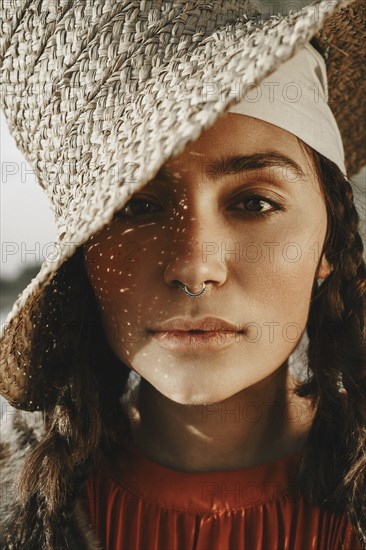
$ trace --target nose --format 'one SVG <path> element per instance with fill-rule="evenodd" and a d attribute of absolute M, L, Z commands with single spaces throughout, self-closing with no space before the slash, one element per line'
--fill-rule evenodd
<path fill-rule="evenodd" d="M 172 252 L 174 257 L 167 266 L 164 273 L 164 279 L 167 285 L 176 287 L 180 284 L 186 285 L 192 293 L 196 293 L 200 291 L 202 287 L 202 283 L 220 286 L 224 283 L 227 277 L 227 266 L 222 260 L 220 250 L 220 241 L 213 238 L 212 231 L 205 229 L 202 223 L 191 221 L 190 226 L 179 236 L 173 244 L 174 248 Z"/>

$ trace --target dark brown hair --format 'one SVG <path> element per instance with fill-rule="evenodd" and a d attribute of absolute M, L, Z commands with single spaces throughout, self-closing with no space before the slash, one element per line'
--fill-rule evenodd
<path fill-rule="evenodd" d="M 314 502 L 336 512 L 347 511 L 365 547 L 366 545 L 366 344 L 365 336 L 366 302 L 366 269 L 363 254 L 364 247 L 359 232 L 359 216 L 355 207 L 352 186 L 343 176 L 337 166 L 299 140 L 313 162 L 326 201 L 328 223 L 323 253 L 334 269 L 320 287 L 314 282 L 307 328 L 309 341 L 308 356 L 308 380 L 298 387 L 297 395 L 310 397 L 317 411 L 308 438 L 303 460 L 303 491 Z"/>
<path fill-rule="evenodd" d="M 130 371 L 113 353 L 105 338 L 95 297 L 85 272 L 81 248 L 59 271 L 47 289 L 42 314 L 48 325 L 48 334 L 42 334 L 42 341 L 54 341 L 57 334 L 57 347 L 33 346 L 49 366 L 49 383 L 57 402 L 47 410 L 47 435 L 28 453 L 21 471 L 18 500 L 18 511 L 9 523 L 7 535 L 10 548 L 59 550 L 67 547 L 72 533 L 67 531 L 76 498 L 93 462 L 97 462 L 103 451 L 118 452 L 118 442 L 124 430 L 129 430 L 129 421 L 122 411 L 120 401 Z M 347 511 L 366 548 L 365 476 L 366 468 L 366 367 L 365 356 L 366 267 L 363 257 L 363 243 L 358 232 L 359 220 L 350 183 L 345 179 L 336 165 L 300 142 L 309 155 L 317 172 L 326 201 L 328 224 L 323 253 L 334 269 L 321 286 L 314 280 L 307 330 L 309 339 L 308 360 L 308 378 L 297 390 L 300 396 L 311 398 L 316 412 L 303 454 L 301 477 L 304 495 L 313 502 L 337 512 Z"/>

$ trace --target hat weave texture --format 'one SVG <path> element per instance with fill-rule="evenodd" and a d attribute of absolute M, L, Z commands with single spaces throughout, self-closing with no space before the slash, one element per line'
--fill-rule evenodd
<path fill-rule="evenodd" d="M 47 364 L 38 364 L 34 356 L 33 334 L 36 324 L 41 322 L 37 315 L 47 285 L 78 248 L 113 219 L 114 214 L 124 206 L 130 196 L 151 180 L 165 161 L 181 152 L 233 104 L 240 101 L 245 91 L 271 73 L 313 37 L 326 58 L 329 88 L 329 104 L 336 118 L 344 145 L 348 175 L 353 176 L 365 163 L 365 108 L 366 6 L 362 0 L 322 0 L 286 16 L 263 16 L 247 1 L 169 1 L 69 0 L 51 1 L 1 0 L 3 18 L 0 42 L 0 77 L 1 105 L 17 145 L 33 168 L 50 201 L 58 229 L 58 240 L 37 275 L 19 297 L 8 316 L 1 335 L 0 392 L 16 407 L 32 410 L 48 406 L 53 398 L 47 396 Z M 242 93 L 234 95 L 239 81 Z"/>

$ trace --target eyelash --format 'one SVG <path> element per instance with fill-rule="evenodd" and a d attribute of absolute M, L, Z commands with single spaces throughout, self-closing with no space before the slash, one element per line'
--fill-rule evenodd
<path fill-rule="evenodd" d="M 240 199 L 235 204 L 245 203 L 245 201 L 254 200 L 261 202 L 265 202 L 273 207 L 268 210 L 262 212 L 258 211 L 259 212 L 253 211 L 245 211 L 251 216 L 256 217 L 260 217 L 265 218 L 285 210 L 281 205 L 269 198 L 258 194 L 254 194 Z M 244 209 L 239 211 L 244 212 Z"/>
<path fill-rule="evenodd" d="M 274 201 L 264 196 L 258 194 L 254 194 L 236 201 L 234 204 L 238 204 L 243 203 L 246 201 L 255 199 L 260 202 L 265 202 L 273 207 L 271 209 L 263 212 L 250 211 L 246 211 L 250 216 L 257 217 L 267 217 L 277 213 L 285 209 L 280 205 Z M 152 200 L 147 198 L 141 197 L 142 198 L 137 197 L 131 199 L 127 202 L 125 206 L 117 215 L 118 218 L 126 218 L 131 217 L 123 213 L 126 208 L 133 202 L 142 202 L 154 204 L 156 206 L 157 206 Z M 156 212 L 144 212 L 146 213 L 136 214 L 132 213 L 132 216 L 139 216 L 150 215 Z M 244 210 L 240 210 L 240 212 L 244 212 Z"/>

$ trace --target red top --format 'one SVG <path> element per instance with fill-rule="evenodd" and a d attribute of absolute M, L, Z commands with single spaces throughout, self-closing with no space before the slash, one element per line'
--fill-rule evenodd
<path fill-rule="evenodd" d="M 342 549 L 357 550 L 359 546 L 350 523 L 345 515 L 337 516 L 305 503 L 302 498 L 294 492 L 294 478 L 300 454 L 293 454 L 270 463 L 254 467 L 225 471 L 201 472 L 184 472 L 160 465 L 144 456 L 129 440 L 124 442 L 126 453 L 117 460 L 103 458 L 98 468 L 93 469 L 84 486 L 85 490 L 83 497 L 91 522 L 103 547 L 107 550 L 280 550 Z"/>

